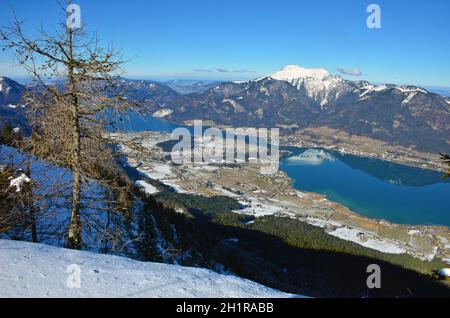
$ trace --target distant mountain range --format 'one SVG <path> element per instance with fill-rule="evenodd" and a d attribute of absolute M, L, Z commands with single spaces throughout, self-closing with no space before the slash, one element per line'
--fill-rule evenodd
<path fill-rule="evenodd" d="M 422 86 L 430 92 L 432 92 L 442 96 L 450 99 L 450 88 L 446 87 L 427 86 L 426 86 Z"/>
<path fill-rule="evenodd" d="M 203 93 L 207 91 L 207 90 L 216 86 L 224 82 L 216 81 L 205 81 L 185 80 L 169 80 L 171 81 L 161 82 L 161 84 L 166 85 L 173 89 L 178 93 L 184 95 L 195 93 Z"/>
<path fill-rule="evenodd" d="M 309 69 L 291 65 L 275 73 L 253 80 L 242 82 L 206 83 L 191 81 L 174 81 L 163 83 L 151 81 L 122 79 L 122 82 L 129 98 L 142 101 L 142 107 L 147 113 L 179 123 L 194 119 L 210 120 L 217 124 L 258 127 L 282 127 L 282 134 L 290 134 L 303 128 L 326 127 L 341 130 L 353 135 L 357 135 L 384 141 L 390 144 L 416 148 L 420 151 L 431 152 L 450 152 L 450 100 L 420 87 L 387 84 L 375 85 L 365 81 L 350 81 L 331 74 L 326 69 Z M 24 87 L 6 78 L 2 78 L 0 93 L 0 117 L 14 109 L 6 107 L 8 103 L 17 104 L 17 98 L 24 92 Z"/>
<path fill-rule="evenodd" d="M 143 80 L 138 80 L 124 79 L 128 84 L 132 83 L 136 83 L 137 87 L 141 82 L 141 84 L 148 85 L 155 84 L 161 87 L 169 87 L 178 94 L 182 95 L 186 95 L 196 93 L 204 93 L 209 89 L 218 85 L 224 82 L 216 81 L 207 81 L 185 80 L 171 80 L 165 81 Z M 153 88 L 156 86 L 152 86 Z"/>

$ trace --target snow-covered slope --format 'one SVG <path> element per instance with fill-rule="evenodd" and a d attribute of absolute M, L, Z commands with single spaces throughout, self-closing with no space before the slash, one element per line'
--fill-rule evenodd
<path fill-rule="evenodd" d="M 68 250 L 39 244 L 6 240 L 0 240 L 0 297 L 169 297 L 176 298 L 199 297 L 293 297 L 293 295 L 271 289 L 248 280 L 229 275 L 220 275 L 210 270 L 155 263 L 147 263 L 116 256 L 97 254 L 89 252 Z M 75 263 L 81 268 L 80 277 L 80 288 L 69 288 L 67 283 L 69 279 L 69 286 L 76 286 L 73 268 L 67 267 Z"/>
<path fill-rule="evenodd" d="M 8 105 L 15 106 L 20 100 L 25 90 L 25 87 L 10 79 L 5 77 L 0 77 L 0 106 L 4 106 Z"/>
<path fill-rule="evenodd" d="M 358 102 L 363 100 L 372 98 L 378 95 L 375 93 L 382 93 L 390 90 L 392 94 L 403 95 L 402 106 L 407 104 L 411 102 L 419 94 L 423 94 L 425 95 L 429 93 L 421 88 L 413 86 L 407 86 L 387 84 L 383 84 L 377 85 L 367 84 L 355 90 L 354 92 L 359 94 Z"/>

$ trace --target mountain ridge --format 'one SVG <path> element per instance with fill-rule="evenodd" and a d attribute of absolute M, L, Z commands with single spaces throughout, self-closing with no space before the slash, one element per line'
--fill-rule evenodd
<path fill-rule="evenodd" d="M 375 85 L 365 81 L 350 81 L 329 73 L 323 69 L 314 69 L 310 70 L 290 65 L 280 71 L 257 79 L 243 82 L 228 82 L 220 84 L 206 92 L 174 97 L 163 106 L 168 109 L 166 118 L 179 123 L 194 119 L 209 120 L 221 125 L 267 127 L 286 126 L 294 127 L 298 129 L 325 126 L 346 131 L 351 134 L 363 136 L 427 152 L 450 152 L 449 138 L 450 134 L 450 105 L 447 99 L 420 87 L 409 85 L 381 84 Z M 284 133 L 291 133 L 285 129 Z"/>

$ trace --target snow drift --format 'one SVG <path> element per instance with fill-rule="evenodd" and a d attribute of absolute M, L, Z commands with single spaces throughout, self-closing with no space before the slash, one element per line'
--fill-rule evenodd
<path fill-rule="evenodd" d="M 173 265 L 141 262 L 117 256 L 70 250 L 39 244 L 6 240 L 0 240 L 0 297 L 154 297 L 188 298 L 199 297 L 293 297 L 293 295 L 274 290 L 245 279 L 229 275 L 222 275 L 206 269 L 184 267 Z M 80 288 L 68 288 L 75 286 L 68 281 L 73 273 L 69 270 L 80 267 Z"/>

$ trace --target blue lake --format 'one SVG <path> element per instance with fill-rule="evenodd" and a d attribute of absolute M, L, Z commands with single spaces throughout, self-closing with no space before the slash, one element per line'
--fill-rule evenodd
<path fill-rule="evenodd" d="M 450 182 L 443 180 L 442 174 L 434 171 L 395 164 L 379 160 L 366 158 L 318 149 L 310 149 L 290 147 L 281 147 L 293 153 L 280 161 L 280 168 L 293 179 L 295 188 L 302 190 L 324 194 L 330 199 L 346 206 L 358 213 L 373 218 L 382 219 L 401 224 L 440 225 L 450 226 Z M 155 130 L 169 132 L 179 126 L 160 119 L 132 115 L 127 130 L 136 131 Z"/>
<path fill-rule="evenodd" d="M 343 204 L 358 213 L 373 218 L 382 219 L 401 224 L 442 225 L 450 226 L 450 183 L 444 180 L 442 174 L 434 171 L 396 164 L 374 159 L 365 158 L 317 149 L 287 148 L 294 153 L 281 161 L 281 169 L 287 173 L 294 181 L 294 188 L 324 194 L 330 199 Z"/>

